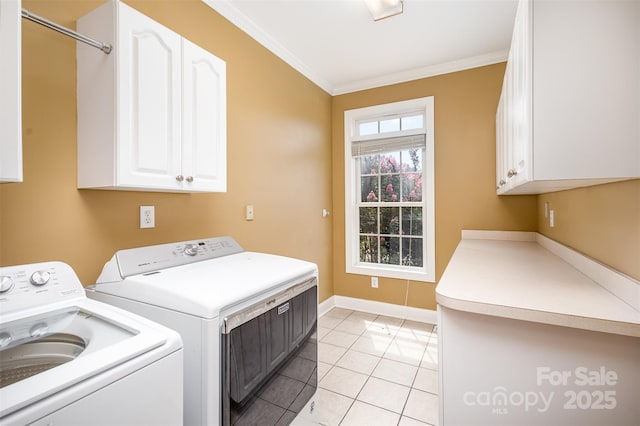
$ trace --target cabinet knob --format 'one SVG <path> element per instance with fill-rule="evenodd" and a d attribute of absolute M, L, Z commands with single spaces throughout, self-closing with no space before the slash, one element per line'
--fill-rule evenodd
<path fill-rule="evenodd" d="M 518 171 L 514 169 L 509 169 L 507 173 L 507 176 L 510 178 L 518 174 Z"/>
<path fill-rule="evenodd" d="M 187 176 L 186 179 L 186 181 L 190 183 L 193 182 L 194 178 L 191 176 Z"/>
<path fill-rule="evenodd" d="M 184 179 L 184 177 L 182 175 L 178 175 L 177 177 L 176 175 L 176 179 L 178 182 L 182 182 Z"/>
<path fill-rule="evenodd" d="M 504 186 L 506 183 L 505 179 L 501 179 L 499 183 L 499 186 Z"/>

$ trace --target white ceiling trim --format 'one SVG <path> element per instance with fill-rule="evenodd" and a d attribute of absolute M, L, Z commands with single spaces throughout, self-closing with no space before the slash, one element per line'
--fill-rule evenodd
<path fill-rule="evenodd" d="M 331 84 L 315 73 L 295 55 L 262 30 L 259 26 L 233 6 L 228 0 L 201 0 L 262 45 L 328 93 L 333 95 Z"/>
<path fill-rule="evenodd" d="M 371 78 L 335 86 L 312 70 L 293 53 L 264 31 L 248 17 L 237 9 L 229 0 L 201 0 L 206 4 L 277 56 L 329 94 L 333 96 L 425 78 L 464 70 L 506 61 L 509 50 L 499 51 L 440 64 L 433 65 Z"/>
<path fill-rule="evenodd" d="M 332 95 L 337 95 L 400 83 L 464 70 L 493 64 L 506 61 L 508 56 L 508 50 L 500 51 L 435 65 L 423 67 L 368 79 L 357 81 L 349 84 L 334 86 Z"/>

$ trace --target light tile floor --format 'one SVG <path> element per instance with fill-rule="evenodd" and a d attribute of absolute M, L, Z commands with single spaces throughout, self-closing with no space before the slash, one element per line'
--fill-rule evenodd
<path fill-rule="evenodd" d="M 375 426 L 414 426 L 437 425 L 438 417 L 438 390 L 437 331 L 434 325 L 339 308 L 334 308 L 319 319 L 318 335 L 319 339 L 319 364 L 318 369 L 320 408 L 319 415 L 320 423 L 326 426 L 347 426 L 352 425 Z"/>

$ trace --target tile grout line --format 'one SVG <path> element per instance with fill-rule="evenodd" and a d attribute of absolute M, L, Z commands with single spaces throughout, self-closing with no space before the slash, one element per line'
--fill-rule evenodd
<path fill-rule="evenodd" d="M 352 409 L 356 401 L 360 401 L 363 404 L 381 409 L 400 416 L 398 422 L 404 417 L 429 425 L 431 424 L 404 414 L 411 394 L 412 390 L 420 391 L 434 396 L 439 398 L 439 394 L 419 389 L 414 386 L 421 368 L 432 371 L 439 371 L 428 367 L 422 367 L 423 360 L 433 339 L 437 339 L 436 324 L 432 327 L 426 340 L 425 346 L 417 366 L 412 364 L 391 358 L 384 357 L 392 343 L 397 337 L 400 331 L 408 320 L 401 318 L 396 318 L 401 320 L 398 326 L 389 326 L 389 324 L 381 324 L 390 331 L 395 327 L 395 331 L 391 334 L 387 334 L 392 338 L 383 353 L 379 356 L 356 349 L 352 349 L 358 339 L 362 337 L 366 332 L 371 331 L 374 322 L 383 315 L 377 315 L 371 320 L 371 324 L 367 325 L 364 330 L 358 334 L 348 331 L 339 330 L 338 328 L 358 311 L 351 310 L 349 314 L 343 318 L 329 317 L 335 320 L 340 320 L 332 327 L 322 327 L 331 330 L 322 338 L 324 339 L 331 331 L 335 331 L 357 337 L 357 339 L 346 347 L 337 345 L 318 340 L 326 345 L 337 347 L 346 350 L 330 366 L 323 378 L 327 376 L 332 369 L 339 368 L 349 372 L 366 376 L 366 380 L 354 398 L 332 390 L 322 387 L 318 382 L 318 387 L 341 396 L 351 399 L 351 403 L 343 415 L 342 415 L 338 424 L 342 425 L 346 417 Z M 358 399 L 366 385 L 369 383 L 372 377 L 376 379 L 387 383 L 401 386 L 410 389 L 400 413 L 363 401 Z M 409 386 L 382 378 L 373 376 L 374 371 L 378 368 L 383 359 L 412 367 L 415 367 L 416 371 Z M 378 358 L 377 362 L 369 374 L 362 373 L 342 366 L 337 365 L 346 355 L 350 351 Z M 427 330 L 418 330 L 411 328 L 406 329 L 414 333 Z"/>

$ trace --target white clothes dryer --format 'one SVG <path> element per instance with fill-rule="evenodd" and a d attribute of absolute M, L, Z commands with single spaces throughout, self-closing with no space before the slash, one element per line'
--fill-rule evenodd
<path fill-rule="evenodd" d="M 123 250 L 117 252 L 106 264 L 95 285 L 86 288 L 89 297 L 132 311 L 176 330 L 181 334 L 184 345 L 184 424 L 193 426 L 244 424 L 268 425 L 298 423 L 310 424 L 316 422 L 317 358 L 317 266 L 311 262 L 263 253 L 245 252 L 231 237 L 218 237 Z"/>
<path fill-rule="evenodd" d="M 0 425 L 156 425 L 176 425 L 182 423 L 182 369 L 183 353 L 181 339 L 176 332 L 146 319 L 112 306 L 88 299 L 80 282 L 71 267 L 61 262 L 45 262 L 0 268 Z"/>

